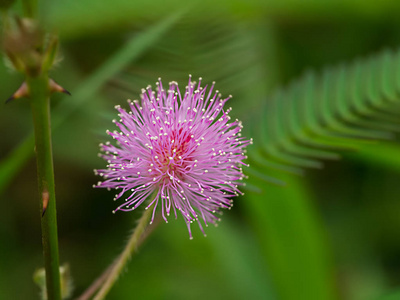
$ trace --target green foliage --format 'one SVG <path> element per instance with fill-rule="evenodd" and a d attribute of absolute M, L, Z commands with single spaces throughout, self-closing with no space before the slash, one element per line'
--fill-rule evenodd
<path fill-rule="evenodd" d="M 61 298 L 64 299 L 68 299 L 71 297 L 73 289 L 72 279 L 70 274 L 69 265 L 65 264 L 66 265 L 60 266 L 61 288 Z M 39 287 L 41 291 L 41 299 L 45 300 L 47 299 L 46 288 L 46 273 L 44 268 L 41 268 L 36 270 L 33 275 L 33 280 Z"/>
<path fill-rule="evenodd" d="M 250 159 L 264 166 L 269 164 L 271 167 L 296 172 L 301 172 L 300 168 L 322 168 L 321 160 L 338 159 L 337 150 L 344 149 L 356 149 L 365 146 L 378 139 L 391 139 L 393 132 L 398 132 L 400 128 L 398 115 L 400 106 L 400 99 L 397 94 L 400 89 L 400 52 L 385 51 L 368 59 L 359 60 L 349 65 L 342 65 L 324 70 L 320 76 L 310 71 L 284 89 L 276 91 L 271 98 L 267 100 L 262 111 L 253 128 L 253 135 L 257 145 L 255 149 L 256 153 L 251 152 Z"/>
<path fill-rule="evenodd" d="M 331 256 L 321 221 L 316 212 L 305 180 L 286 174 L 285 180 L 289 185 L 284 187 L 275 185 L 270 185 L 259 193 L 248 193 L 246 198 L 248 215 L 252 215 L 251 224 L 260 244 L 261 248 L 266 255 L 265 259 L 270 270 L 272 279 L 278 295 L 277 299 L 311 299 L 320 300 L 337 299 L 337 293 L 333 284 L 333 275 L 331 261 Z M 263 182 L 257 178 L 251 178 L 250 183 L 259 186 L 263 186 Z"/>
<path fill-rule="evenodd" d="M 130 41 L 115 54 L 88 78 L 81 84 L 80 88 L 75 91 L 72 99 L 66 95 L 63 102 L 58 106 L 53 115 L 53 122 L 52 127 L 54 131 L 67 120 L 70 115 L 87 101 L 96 99 L 93 96 L 103 84 L 128 64 L 130 63 L 149 47 L 158 40 L 179 17 L 179 13 L 176 13 L 150 28 L 144 33 L 138 36 L 133 37 Z M 33 153 L 31 150 L 33 147 L 33 137 L 28 137 L 24 142 L 19 145 L 16 149 L 0 162 L 0 193 L 7 185 L 17 173 L 18 169 L 22 168 L 24 164 Z"/>
<path fill-rule="evenodd" d="M 62 60 L 50 75 L 72 93 L 72 97 L 54 96 L 52 100 L 53 136 L 59 219 L 61 260 L 70 262 L 77 297 L 117 255 L 137 214 L 111 215 L 114 204 L 109 193 L 91 189 L 92 184 L 98 180 L 90 171 L 104 163 L 96 158 L 98 143 L 104 141 L 104 132 L 115 116 L 114 105 L 123 104 L 126 98 L 137 98 L 142 88 L 162 77 L 163 81 L 177 80 L 183 87 L 189 73 L 208 82 L 214 81 L 224 97 L 232 93 L 232 116 L 243 121 L 245 136 L 253 137 L 255 143 L 248 151 L 250 167 L 244 170 L 249 176 L 244 197 L 235 200 L 235 208 L 224 214 L 219 228 L 207 228 L 207 239 L 197 229 L 191 242 L 180 219 L 161 226 L 133 259 L 127 271 L 110 293 L 110 299 L 223 299 L 319 300 L 343 298 L 353 300 L 374 299 L 396 289 L 400 282 L 398 256 L 400 250 L 398 185 L 400 165 L 397 139 L 399 116 L 400 53 L 387 50 L 366 59 L 362 58 L 383 48 L 394 49 L 400 45 L 399 7 L 396 1 L 305 0 L 199 1 L 188 8 L 179 1 L 104 1 L 84 0 L 79 2 L 47 0 L 38 3 L 45 26 L 59 33 Z M 0 288 L 4 298 L 32 298 L 39 290 L 30 281 L 30 274 L 42 265 L 37 222 L 33 218 L 36 205 L 31 199 L 37 190 L 34 184 L 34 167 L 29 159 L 33 152 L 33 138 L 27 138 L 31 122 L 26 113 L 27 99 L 0 106 L 0 128 L 4 128 L 0 149 L 0 192 L 3 208 L 0 212 L 0 256 L 8 259 L 0 261 Z M 0 66 L 1 94 L 5 101 L 20 84 L 20 80 Z M 306 69 L 321 70 L 298 75 Z M 353 62 L 333 67 L 339 61 Z M 307 169 L 321 168 L 325 164 L 327 169 L 315 171 Z"/>

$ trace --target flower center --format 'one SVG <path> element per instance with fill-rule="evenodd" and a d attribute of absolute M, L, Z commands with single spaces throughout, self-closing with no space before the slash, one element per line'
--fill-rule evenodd
<path fill-rule="evenodd" d="M 184 177 L 184 174 L 189 165 L 192 160 L 191 154 L 193 151 L 191 143 L 192 139 L 191 134 L 187 131 L 181 128 L 178 130 L 173 130 L 165 139 L 159 140 L 157 147 L 155 147 L 155 167 L 159 170 L 162 175 L 163 179 L 174 177 L 178 177 L 181 181 Z"/>

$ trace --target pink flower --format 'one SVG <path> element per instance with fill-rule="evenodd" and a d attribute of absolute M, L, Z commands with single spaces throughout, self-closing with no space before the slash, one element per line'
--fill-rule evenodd
<path fill-rule="evenodd" d="M 196 220 L 204 234 L 201 219 L 206 226 L 210 223 L 215 224 L 222 208 L 229 208 L 233 205 L 231 198 L 241 193 L 238 188 L 244 176 L 242 170 L 245 148 L 251 141 L 240 136 L 242 126 L 240 121 L 229 122 L 231 108 L 224 110 L 224 105 L 232 96 L 222 100 L 217 90 L 213 94 L 214 82 L 209 91 L 201 86 L 201 77 L 198 84 L 190 79 L 183 96 L 179 90 L 177 82 L 170 82 L 168 90 L 164 90 L 160 78 L 155 92 L 149 85 L 141 94 L 141 102 L 128 100 L 130 108 L 129 112 L 117 105 L 120 121 L 112 120 L 120 129 L 113 132 L 107 131 L 117 142 L 117 146 L 108 143 L 100 145 L 103 158 L 108 162 L 107 169 L 95 170 L 105 181 L 97 183 L 96 187 L 120 189 L 116 195 L 114 201 L 124 196 L 125 200 L 115 211 L 132 211 L 146 201 L 147 209 L 153 205 L 152 223 L 157 207 L 160 207 L 163 219 L 167 222 L 167 218 L 172 212 L 177 219 L 177 211 L 181 212 L 187 224 L 191 239 L 190 224 Z"/>

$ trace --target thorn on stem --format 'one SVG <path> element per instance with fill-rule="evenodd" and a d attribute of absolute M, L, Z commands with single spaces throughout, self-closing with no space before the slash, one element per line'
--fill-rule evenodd
<path fill-rule="evenodd" d="M 29 97 L 29 92 L 28 87 L 25 81 L 24 81 L 20 87 L 18 89 L 12 96 L 7 99 L 5 103 L 8 103 L 13 100 L 16 99 L 24 97 Z"/>
<path fill-rule="evenodd" d="M 42 208 L 43 206 L 42 213 L 42 217 L 43 217 L 46 211 L 49 201 L 49 193 L 46 188 L 42 193 L 42 205 L 43 203 Z"/>
<path fill-rule="evenodd" d="M 6 104 L 13 100 L 14 100 L 14 96 L 12 96 L 8 98 L 5 102 Z"/>
<path fill-rule="evenodd" d="M 52 79 L 49 79 L 49 83 L 50 91 L 53 92 L 60 92 L 64 93 L 68 95 L 71 95 L 71 93 L 67 90 L 58 84 Z"/>

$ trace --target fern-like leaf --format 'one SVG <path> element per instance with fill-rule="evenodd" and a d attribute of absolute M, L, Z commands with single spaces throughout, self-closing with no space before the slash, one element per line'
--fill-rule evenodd
<path fill-rule="evenodd" d="M 253 123 L 252 135 L 257 146 L 252 149 L 249 156 L 252 163 L 259 166 L 297 173 L 301 173 L 303 168 L 320 168 L 323 160 L 339 158 L 337 150 L 355 149 L 372 141 L 392 138 L 394 133 L 400 130 L 400 99 L 399 95 L 400 87 L 400 52 L 385 51 L 380 54 L 369 58 L 327 69 L 319 76 L 312 72 L 306 73 L 303 77 L 289 85 L 287 88 L 276 91 L 265 104 L 260 117 Z"/>

